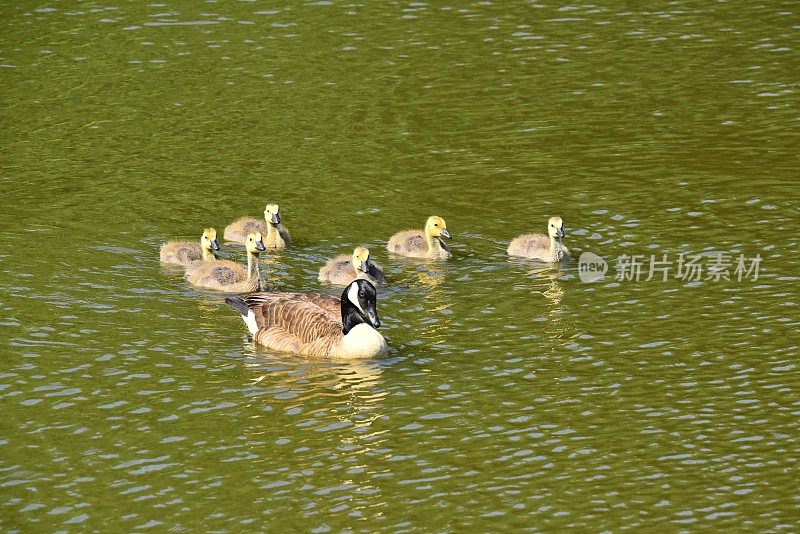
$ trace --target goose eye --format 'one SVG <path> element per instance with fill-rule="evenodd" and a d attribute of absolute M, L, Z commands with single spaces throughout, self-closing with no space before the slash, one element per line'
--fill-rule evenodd
<path fill-rule="evenodd" d="M 365 293 L 362 291 L 359 292 L 359 297 L 362 298 L 366 297 L 365 296 Z"/>
<path fill-rule="evenodd" d="M 434 226 L 437 227 L 439 226 L 438 223 L 435 223 Z"/>

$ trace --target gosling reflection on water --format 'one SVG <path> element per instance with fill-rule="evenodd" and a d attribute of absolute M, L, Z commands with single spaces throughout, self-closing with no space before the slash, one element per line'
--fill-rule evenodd
<path fill-rule="evenodd" d="M 576 333 L 562 302 L 567 294 L 562 277 L 567 273 L 555 264 L 532 264 L 528 261 L 511 259 L 510 262 L 521 270 L 530 280 L 532 287 L 531 294 L 544 297 L 543 302 L 546 306 L 547 319 L 544 330 L 549 337 L 561 339 L 568 338 Z"/>
<path fill-rule="evenodd" d="M 418 266 L 416 271 L 417 279 L 424 287 L 430 290 L 437 290 L 441 292 L 441 286 L 445 278 L 445 273 L 441 263 L 427 262 Z M 430 295 L 431 291 L 427 293 Z"/>
<path fill-rule="evenodd" d="M 261 263 L 264 268 L 263 282 L 266 291 L 271 291 L 288 286 L 291 282 L 291 278 L 284 268 L 282 254 L 278 251 L 267 254 L 260 255 Z"/>
<path fill-rule="evenodd" d="M 424 311 L 423 316 L 427 318 L 421 323 L 425 326 L 419 330 L 420 334 L 429 346 L 437 345 L 441 346 L 449 343 L 451 339 L 452 327 L 452 300 L 446 292 L 444 284 L 446 276 L 445 267 L 441 262 L 427 262 L 417 267 L 417 279 L 424 293 L 423 300 Z"/>
<path fill-rule="evenodd" d="M 555 270 L 545 274 L 540 275 L 536 280 L 537 289 L 534 291 L 545 297 L 549 309 L 547 314 L 548 318 L 545 327 L 545 331 L 551 338 L 566 339 L 570 338 L 577 333 L 562 303 L 566 293 L 563 283 L 560 279 L 563 274 L 560 270 Z"/>
<path fill-rule="evenodd" d="M 549 301 L 551 309 L 551 316 L 556 311 L 560 311 L 560 305 L 565 294 L 565 291 L 563 286 L 559 279 L 564 274 L 560 271 L 546 273 L 538 278 L 548 284 L 540 293 Z"/>

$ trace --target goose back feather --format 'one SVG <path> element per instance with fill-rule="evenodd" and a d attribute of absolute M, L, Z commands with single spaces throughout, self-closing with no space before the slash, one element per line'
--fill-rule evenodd
<path fill-rule="evenodd" d="M 188 269 L 186 275 L 188 282 L 194 285 L 207 288 L 232 292 L 250 292 L 259 290 L 259 283 L 257 279 L 248 280 L 246 268 L 242 265 L 229 260 L 220 260 L 213 262 L 199 262 Z"/>
<path fill-rule="evenodd" d="M 451 258 L 451 253 L 448 246 L 437 238 L 433 242 L 433 247 L 428 247 L 423 230 L 408 230 L 399 232 L 391 237 L 387 246 L 387 250 L 396 254 L 412 257 L 422 258 L 443 259 Z"/>

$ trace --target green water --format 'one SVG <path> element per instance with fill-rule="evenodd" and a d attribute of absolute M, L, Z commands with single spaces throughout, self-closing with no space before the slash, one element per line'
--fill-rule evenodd
<path fill-rule="evenodd" d="M 798 231 L 800 11 L 795 2 L 692 2 L 572 4 L 517 2 L 126 2 L 54 2 L 0 2 L 0 224 L 0 333 L 3 357 L 0 366 L 0 531 L 82 531 L 560 531 L 796 531 L 800 514 Z M 268 281 L 280 289 L 336 292 L 315 280 L 326 259 L 366 242 L 391 283 L 379 294 L 378 310 L 393 351 L 387 359 L 350 363 L 302 360 L 251 346 L 240 318 L 215 294 L 195 290 L 158 263 L 158 246 L 169 238 L 198 238 L 202 228 L 261 213 L 267 200 L 279 202 L 295 246 L 263 261 Z M 706 265 L 717 252 L 761 260 L 758 280 L 615 279 L 616 257 L 702 254 Z M 504 247 L 517 234 L 544 230 L 548 215 L 564 217 L 570 250 L 597 253 L 611 264 L 603 282 L 582 283 L 576 261 L 558 270 L 507 258 Z M 431 213 L 446 217 L 455 257 L 447 263 L 429 264 L 389 257 L 383 247 L 391 233 L 422 224 Z M 226 246 L 231 258 L 242 259 L 242 248 Z"/>

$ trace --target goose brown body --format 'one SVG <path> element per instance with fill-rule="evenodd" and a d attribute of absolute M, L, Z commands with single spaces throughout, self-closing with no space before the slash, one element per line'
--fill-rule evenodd
<path fill-rule="evenodd" d="M 282 292 L 258 293 L 242 298 L 229 298 L 225 300 L 242 315 L 254 341 L 273 350 L 309 356 L 337 358 L 364 358 L 383 355 L 389 350 L 384 339 L 366 320 L 357 319 L 355 326 L 345 325 L 342 317 L 348 304 L 343 301 L 357 282 L 353 282 L 344 292 L 338 303 L 340 310 L 335 315 L 329 306 L 331 295 Z M 379 326 L 379 322 L 374 314 L 374 299 L 373 295 L 374 326 Z M 356 304 L 363 314 L 362 304 Z M 355 292 L 360 294 L 358 290 L 360 286 L 355 285 Z M 362 280 L 357 283 L 369 284 Z"/>
<path fill-rule="evenodd" d="M 279 351 L 306 355 L 333 356 L 336 352 L 342 336 L 342 320 L 333 315 L 330 310 L 320 306 L 311 299 L 296 293 L 271 293 L 257 295 L 248 300 L 248 304 L 259 302 L 258 306 L 250 308 L 254 311 L 259 330 L 253 338 L 257 343 Z"/>
<path fill-rule="evenodd" d="M 341 323 L 341 307 L 339 299 L 331 295 L 322 293 L 299 293 L 301 301 L 302 299 L 316 306 L 321 309 Z"/>

